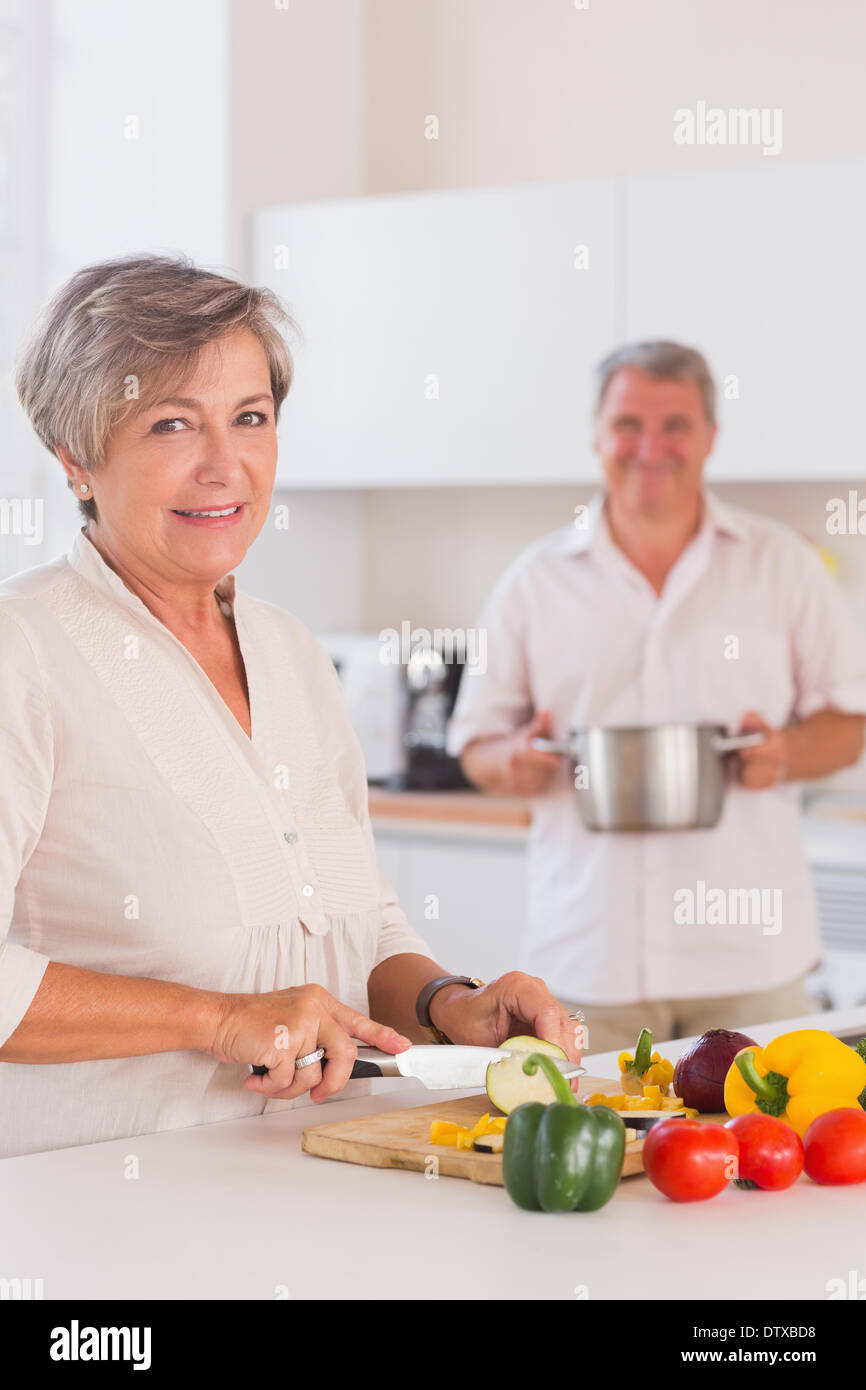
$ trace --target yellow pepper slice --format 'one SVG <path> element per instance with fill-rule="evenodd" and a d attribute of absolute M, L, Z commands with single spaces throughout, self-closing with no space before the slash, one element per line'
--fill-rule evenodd
<path fill-rule="evenodd" d="M 673 1080 L 674 1072 L 673 1064 L 666 1059 L 662 1059 L 648 1068 L 642 1079 L 646 1083 L 659 1086 L 663 1092 L 667 1093 Z"/>
<path fill-rule="evenodd" d="M 440 1121 L 433 1121 L 430 1127 L 430 1143 L 446 1146 L 456 1146 L 458 1135 L 462 1133 L 468 1134 L 469 1130 L 452 1122 Z"/>
<path fill-rule="evenodd" d="M 507 1116 L 497 1116 L 492 1118 L 488 1111 L 471 1128 L 446 1121 L 432 1121 L 430 1129 L 430 1142 L 437 1145 L 457 1147 L 459 1149 L 473 1149 L 475 1139 L 487 1134 L 504 1133 Z"/>
<path fill-rule="evenodd" d="M 629 1098 L 625 1094 L 607 1095 L 603 1093 L 594 1093 L 584 1102 L 588 1105 L 605 1105 L 616 1110 L 620 1110 L 624 1108 Z"/>

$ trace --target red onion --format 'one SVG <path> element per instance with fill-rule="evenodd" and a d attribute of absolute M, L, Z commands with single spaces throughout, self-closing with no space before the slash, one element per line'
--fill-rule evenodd
<path fill-rule="evenodd" d="M 745 1048 L 758 1046 L 753 1039 L 739 1032 L 717 1028 L 704 1032 L 680 1058 L 675 1067 L 673 1089 L 677 1097 L 681 1098 L 685 1106 L 694 1108 L 703 1113 L 724 1112 L 724 1082 L 736 1054 Z"/>

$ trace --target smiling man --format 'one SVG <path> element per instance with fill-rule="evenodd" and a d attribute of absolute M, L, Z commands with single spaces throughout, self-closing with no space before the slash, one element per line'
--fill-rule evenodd
<path fill-rule="evenodd" d="M 587 1013 L 591 1053 L 627 1044 L 647 1025 L 660 1039 L 811 1012 L 803 981 L 821 955 L 814 900 L 799 827 L 800 785 L 856 761 L 862 751 L 866 693 L 866 642 L 813 550 L 796 533 L 774 521 L 723 504 L 703 487 L 703 471 L 717 434 L 714 382 L 702 354 L 673 342 L 650 342 L 624 347 L 600 363 L 594 446 L 603 466 L 605 487 L 573 524 L 534 544 L 514 562 L 493 592 L 480 622 L 488 634 L 488 673 L 462 685 L 447 744 L 473 782 L 486 791 L 531 797 L 530 908 L 521 968 L 544 977 L 555 995 Z M 589 725 L 648 726 L 673 722 L 765 731 L 764 744 L 740 752 L 720 823 L 714 829 L 641 833 L 590 832 L 580 819 L 570 761 L 532 748 L 533 739 Z M 721 921 L 718 912 L 683 912 L 683 902 L 708 903 L 714 890 L 746 903 L 768 892 L 781 911 L 770 933 L 762 917 Z"/>

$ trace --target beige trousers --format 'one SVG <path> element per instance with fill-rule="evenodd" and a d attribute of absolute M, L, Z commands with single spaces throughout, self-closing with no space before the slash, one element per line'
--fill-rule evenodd
<path fill-rule="evenodd" d="M 804 976 L 772 989 L 745 994 L 714 997 L 658 1000 L 620 1005 L 603 1005 L 575 1002 L 565 1004 L 569 1011 L 582 1010 L 586 1019 L 584 1053 L 590 1054 L 633 1049 L 641 1029 L 645 1027 L 652 1031 L 654 1042 L 701 1034 L 711 1028 L 722 1027 L 737 1031 L 747 1030 L 747 1026 L 816 1013 L 816 1007 L 804 987 Z"/>

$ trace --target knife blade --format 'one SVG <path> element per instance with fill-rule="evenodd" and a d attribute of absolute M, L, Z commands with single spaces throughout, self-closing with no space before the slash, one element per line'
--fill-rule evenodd
<path fill-rule="evenodd" d="M 417 1044 L 395 1055 L 374 1048 L 359 1045 L 357 1059 L 352 1069 L 351 1078 L 372 1077 L 398 1077 L 419 1079 L 427 1089 L 484 1089 L 488 1064 L 498 1064 L 513 1054 L 509 1051 L 497 1048 L 462 1045 L 435 1045 Z M 585 1074 L 585 1069 L 577 1063 L 551 1057 L 553 1062 L 566 1079 Z M 254 1074 L 266 1074 L 267 1068 L 254 1065 L 251 1069 Z"/>

